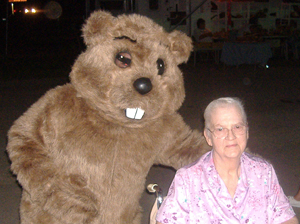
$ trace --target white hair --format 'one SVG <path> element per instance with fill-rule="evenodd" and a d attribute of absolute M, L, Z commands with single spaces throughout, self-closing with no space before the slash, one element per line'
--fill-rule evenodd
<path fill-rule="evenodd" d="M 247 121 L 247 116 L 242 102 L 239 98 L 227 97 L 222 97 L 224 98 L 219 98 L 215 100 L 214 100 L 210 103 L 209 103 L 204 112 L 205 129 L 206 128 L 210 128 L 211 124 L 211 115 L 213 111 L 217 108 L 229 106 L 235 106 L 240 110 L 243 120 L 246 125 Z"/>

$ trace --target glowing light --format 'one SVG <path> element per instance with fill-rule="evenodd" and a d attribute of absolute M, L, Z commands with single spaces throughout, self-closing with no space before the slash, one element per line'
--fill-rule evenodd
<path fill-rule="evenodd" d="M 31 8 L 30 10 L 26 8 L 25 9 L 24 11 L 26 15 L 27 14 L 29 13 L 33 14 L 37 13 L 37 10 L 35 8 Z"/>
<path fill-rule="evenodd" d="M 9 2 L 27 2 L 27 0 L 9 0 Z"/>
<path fill-rule="evenodd" d="M 13 16 L 15 12 L 14 8 L 14 5 L 15 4 L 11 3 L 12 12 Z"/>

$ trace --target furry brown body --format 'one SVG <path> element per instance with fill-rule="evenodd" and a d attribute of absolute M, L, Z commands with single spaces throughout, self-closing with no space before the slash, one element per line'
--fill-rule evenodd
<path fill-rule="evenodd" d="M 85 223 L 140 223 L 141 214 L 138 202 L 144 189 L 145 180 L 149 170 L 153 164 L 161 164 L 178 168 L 195 160 L 209 149 L 201 133 L 190 130 L 177 111 L 185 98 L 182 74 L 177 65 L 187 60 L 191 50 L 191 39 L 176 30 L 170 34 L 164 32 L 162 28 L 147 18 L 136 15 L 113 17 L 108 13 L 96 12 L 89 19 L 83 29 L 87 50 L 80 55 L 74 65 L 70 76 L 71 83 L 51 90 L 37 102 L 21 117 L 15 122 L 8 134 L 9 140 L 7 149 L 12 163 L 12 169 L 23 188 L 20 212 L 22 224 Z M 151 90 L 146 93 L 139 93 L 133 83 L 142 77 L 151 81 Z M 141 119 L 131 119 L 125 116 L 125 108 L 141 108 L 146 112 Z M 117 66 L 121 63 L 115 59 L 119 52 L 130 58 L 130 66 Z M 163 59 L 163 73 L 158 67 L 158 59 Z"/>

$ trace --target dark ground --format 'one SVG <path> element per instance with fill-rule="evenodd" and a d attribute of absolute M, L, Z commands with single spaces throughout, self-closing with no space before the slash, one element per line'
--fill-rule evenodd
<path fill-rule="evenodd" d="M 202 114 L 205 107 L 211 100 L 224 96 L 237 96 L 244 100 L 249 122 L 250 132 L 249 146 L 252 151 L 263 156 L 272 162 L 274 166 L 281 184 L 286 194 L 290 195 L 295 193 L 300 185 L 300 155 L 299 151 L 300 143 L 300 62 L 292 60 L 287 61 L 280 55 L 280 49 L 278 49 L 268 63 L 269 69 L 262 68 L 254 65 L 242 65 L 238 67 L 233 67 L 220 64 L 216 64 L 211 61 L 198 61 L 196 68 L 190 60 L 187 65 L 181 66 L 184 74 L 186 89 L 186 99 L 180 112 L 188 124 L 193 128 L 202 129 Z M 80 20 L 61 19 L 60 21 L 50 21 L 43 18 L 35 21 L 12 21 L 9 27 L 8 54 L 5 58 L 5 39 L 1 39 L 0 98 L 0 146 L 1 150 L 0 159 L 0 195 L 1 200 L 0 209 L 0 222 L 7 224 L 18 223 L 18 205 L 20 201 L 20 188 L 9 171 L 9 162 L 5 152 L 7 132 L 12 123 L 16 119 L 33 103 L 49 89 L 55 86 L 68 82 L 68 75 L 71 70 L 71 66 L 78 55 L 84 48 L 80 34 Z M 156 182 L 162 186 L 165 195 L 174 174 L 173 170 L 157 167 L 153 167 L 150 172 L 146 184 Z M 149 194 L 145 191 L 141 200 L 142 207 L 145 209 L 143 223 L 147 223 L 149 213 L 155 199 L 153 195 Z M 251 79 L 251 84 L 244 85 L 245 78 Z M 300 209 L 295 209 L 299 219 L 300 217 Z M 4 27 L 2 22 L 1 28 L 2 35 Z"/>

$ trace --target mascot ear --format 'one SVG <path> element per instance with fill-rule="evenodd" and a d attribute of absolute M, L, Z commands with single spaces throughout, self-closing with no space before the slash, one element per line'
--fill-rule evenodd
<path fill-rule="evenodd" d="M 192 39 L 182 32 L 180 31 L 175 30 L 168 35 L 170 43 L 170 48 L 171 52 L 174 56 L 175 60 L 176 60 L 177 64 L 180 64 L 187 61 L 193 48 Z"/>
<path fill-rule="evenodd" d="M 82 29 L 84 41 L 87 46 L 94 45 L 95 45 L 104 41 L 108 38 L 112 36 L 111 31 L 113 30 L 115 17 L 112 16 L 111 13 L 103 11 L 95 11 L 97 12 L 93 12 L 86 22 Z"/>

